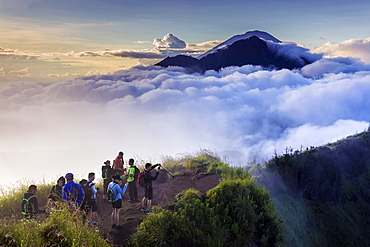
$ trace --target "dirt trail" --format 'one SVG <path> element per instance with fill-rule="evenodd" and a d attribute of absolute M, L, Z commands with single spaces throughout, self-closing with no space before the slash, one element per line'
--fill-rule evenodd
<path fill-rule="evenodd" d="M 218 176 L 214 175 L 195 174 L 184 170 L 179 174 L 167 181 L 167 173 L 162 170 L 157 180 L 153 182 L 154 197 L 152 205 L 155 206 L 165 207 L 170 203 L 175 201 L 175 196 L 179 193 L 191 188 L 197 189 L 202 193 L 204 193 L 210 189 L 218 185 L 219 181 Z M 122 229 L 111 229 L 111 223 L 110 218 L 112 211 L 111 203 L 102 201 L 102 198 L 99 198 L 99 210 L 102 217 L 99 220 L 99 227 L 100 231 L 104 237 L 109 239 L 113 246 L 126 246 L 128 236 L 130 236 L 134 231 L 136 227 L 146 216 L 145 212 L 140 211 L 141 207 L 141 202 L 133 203 L 128 202 L 128 190 L 123 197 L 123 206 L 120 213 L 120 225 L 123 226 Z M 138 188 L 138 199 L 141 200 L 144 195 L 144 189 L 139 187 Z"/>

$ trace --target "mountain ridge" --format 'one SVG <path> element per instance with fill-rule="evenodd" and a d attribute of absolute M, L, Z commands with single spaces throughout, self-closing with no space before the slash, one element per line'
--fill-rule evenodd
<path fill-rule="evenodd" d="M 203 54 L 196 58 L 180 54 L 174 57 L 168 57 L 156 64 L 156 66 L 167 67 L 173 66 L 184 67 L 190 72 L 194 72 L 203 73 L 208 70 L 214 70 L 218 71 L 223 68 L 231 66 L 256 65 L 271 69 L 298 69 L 317 60 L 321 56 L 309 53 L 307 49 L 290 44 L 288 45 L 283 45 L 280 40 L 265 32 L 255 31 L 248 32 L 243 35 L 238 35 L 234 36 Z"/>

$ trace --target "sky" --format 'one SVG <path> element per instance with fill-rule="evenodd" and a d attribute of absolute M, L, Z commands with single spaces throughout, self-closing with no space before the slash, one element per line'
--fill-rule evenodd
<path fill-rule="evenodd" d="M 164 157 L 196 152 L 203 149 L 214 151 L 234 165 L 242 165 L 252 162 L 264 162 L 287 147 L 296 149 L 325 144 L 367 129 L 370 121 L 369 110 L 370 56 L 370 4 L 369 0 L 347 1 L 338 0 L 322 1 L 238 1 L 190 1 L 70 0 L 59 1 L 41 0 L 0 0 L 0 31 L 3 35 L 0 41 L 0 161 L 2 168 L 0 183 L 2 189 L 23 179 L 44 179 L 53 181 L 68 172 L 73 172 L 82 177 L 90 171 L 100 172 L 100 167 L 106 159 L 112 160 L 122 149 L 126 160 L 134 156 L 139 162 L 161 162 Z M 293 42 L 313 53 L 322 54 L 323 58 L 297 71 L 267 71 L 257 66 L 244 66 L 240 68 L 228 68 L 219 72 L 209 71 L 204 74 L 188 74 L 180 68 L 161 69 L 152 65 L 168 56 L 183 54 L 197 56 L 235 35 L 252 30 L 265 31 L 282 41 Z"/>

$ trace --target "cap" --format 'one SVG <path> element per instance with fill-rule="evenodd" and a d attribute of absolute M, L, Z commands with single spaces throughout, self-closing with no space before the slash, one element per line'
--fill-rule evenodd
<path fill-rule="evenodd" d="M 107 160 L 103 163 L 105 164 L 110 163 L 110 160 Z"/>
<path fill-rule="evenodd" d="M 113 180 L 117 179 L 122 180 L 120 176 L 118 175 L 113 175 L 112 178 Z"/>
<path fill-rule="evenodd" d="M 65 176 L 66 179 L 73 179 L 74 175 L 71 173 L 67 173 Z"/>

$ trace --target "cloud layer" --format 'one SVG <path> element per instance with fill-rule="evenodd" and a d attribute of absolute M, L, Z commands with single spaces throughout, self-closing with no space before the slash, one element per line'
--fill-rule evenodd
<path fill-rule="evenodd" d="M 352 73 L 323 73 L 315 79 L 304 76 L 298 71 L 281 70 L 277 71 L 268 71 L 256 66 L 230 67 L 217 72 L 209 71 L 204 74 L 186 74 L 182 68 L 163 69 L 158 67 L 136 67 L 107 75 L 96 75 L 51 83 L 9 83 L 0 85 L 0 135 L 2 139 L 0 146 L 0 163 L 9 165 L 9 173 L 16 177 L 61 175 L 67 171 L 83 174 L 93 170 L 98 172 L 103 161 L 107 159 L 113 159 L 119 150 L 123 150 L 126 154 L 125 158 L 136 157 L 145 157 L 146 161 L 158 162 L 162 156 L 207 149 L 217 152 L 235 165 L 246 164 L 253 161 L 262 162 L 271 158 L 275 152 L 282 153 L 287 146 L 296 149 L 325 144 L 366 129 L 370 120 L 370 101 L 368 97 L 370 93 L 370 72 L 365 70 Z M 27 165 L 20 164 L 19 157 L 24 158 Z M 313 67 L 310 72 L 320 73 Z"/>

